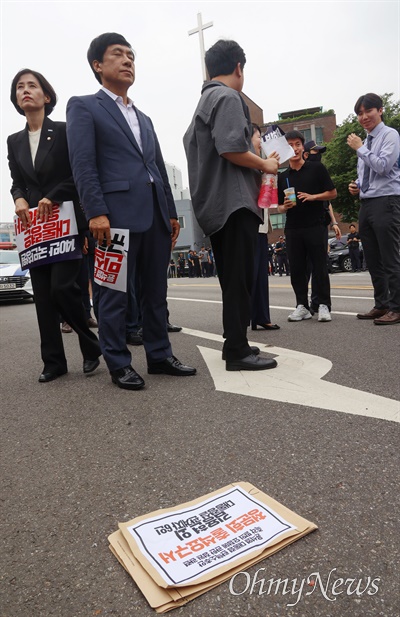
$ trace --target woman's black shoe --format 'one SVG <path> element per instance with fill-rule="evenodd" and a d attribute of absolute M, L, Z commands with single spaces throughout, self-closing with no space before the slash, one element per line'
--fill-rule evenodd
<path fill-rule="evenodd" d="M 276 324 L 257 324 L 254 326 L 253 324 L 251 329 L 254 330 L 258 330 L 258 326 L 266 330 L 277 330 L 281 327 Z"/>

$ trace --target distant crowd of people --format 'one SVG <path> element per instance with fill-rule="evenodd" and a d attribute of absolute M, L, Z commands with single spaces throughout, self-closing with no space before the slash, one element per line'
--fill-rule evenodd
<path fill-rule="evenodd" d="M 202 246 L 199 252 L 195 250 L 189 250 L 186 255 L 182 252 L 179 253 L 176 261 L 172 258 L 171 258 L 168 271 L 168 276 L 171 278 L 182 278 L 186 276 L 190 278 L 207 278 L 217 276 L 216 268 L 212 248 L 208 246 L 209 247 Z"/>
<path fill-rule="evenodd" d="M 217 276 L 217 271 L 213 254 L 212 248 L 203 246 L 199 252 L 191 249 L 187 253 L 179 252 L 177 259 L 171 258 L 168 270 L 168 278 L 181 278 L 185 277 L 194 278 L 208 278 Z M 280 276 L 285 275 L 290 276 L 290 269 L 287 255 L 286 244 L 284 236 L 280 236 L 278 242 L 274 244 L 268 244 L 268 259 L 269 263 L 268 274 L 273 275 L 277 274 Z"/>

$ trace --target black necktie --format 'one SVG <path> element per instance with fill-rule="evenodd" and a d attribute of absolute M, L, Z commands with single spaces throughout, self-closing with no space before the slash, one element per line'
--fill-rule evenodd
<path fill-rule="evenodd" d="M 370 169 L 364 162 L 364 170 L 362 183 L 361 187 L 361 191 L 365 194 L 368 190 L 369 186 L 369 181 Z M 371 145 L 373 137 L 374 136 L 368 135 L 367 138 L 367 146 L 368 150 L 371 150 Z"/>

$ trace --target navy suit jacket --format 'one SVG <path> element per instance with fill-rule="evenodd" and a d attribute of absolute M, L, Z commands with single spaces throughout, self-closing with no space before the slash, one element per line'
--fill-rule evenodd
<path fill-rule="evenodd" d="M 177 218 L 176 209 L 157 137 L 151 119 L 135 107 L 140 127 L 143 151 L 141 151 L 125 118 L 115 102 L 108 94 L 101 89 L 97 94 L 70 98 L 67 107 L 67 135 L 72 171 L 82 205 L 88 220 L 99 215 L 105 215 L 109 218 L 111 227 L 123 228 L 138 233 L 148 230 L 152 224 L 154 202 L 152 188 L 149 175 L 153 178 L 162 217 L 168 230 L 171 231 L 170 218 Z"/>

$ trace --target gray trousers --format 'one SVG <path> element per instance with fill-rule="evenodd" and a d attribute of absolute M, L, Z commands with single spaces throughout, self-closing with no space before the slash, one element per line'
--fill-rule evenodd
<path fill-rule="evenodd" d="M 370 273 L 374 290 L 375 308 L 380 309 L 387 308 L 395 312 L 400 312 L 400 196 L 396 195 L 385 196 L 361 200 L 361 206 L 359 216 L 359 232 L 363 247 L 365 259 Z"/>

